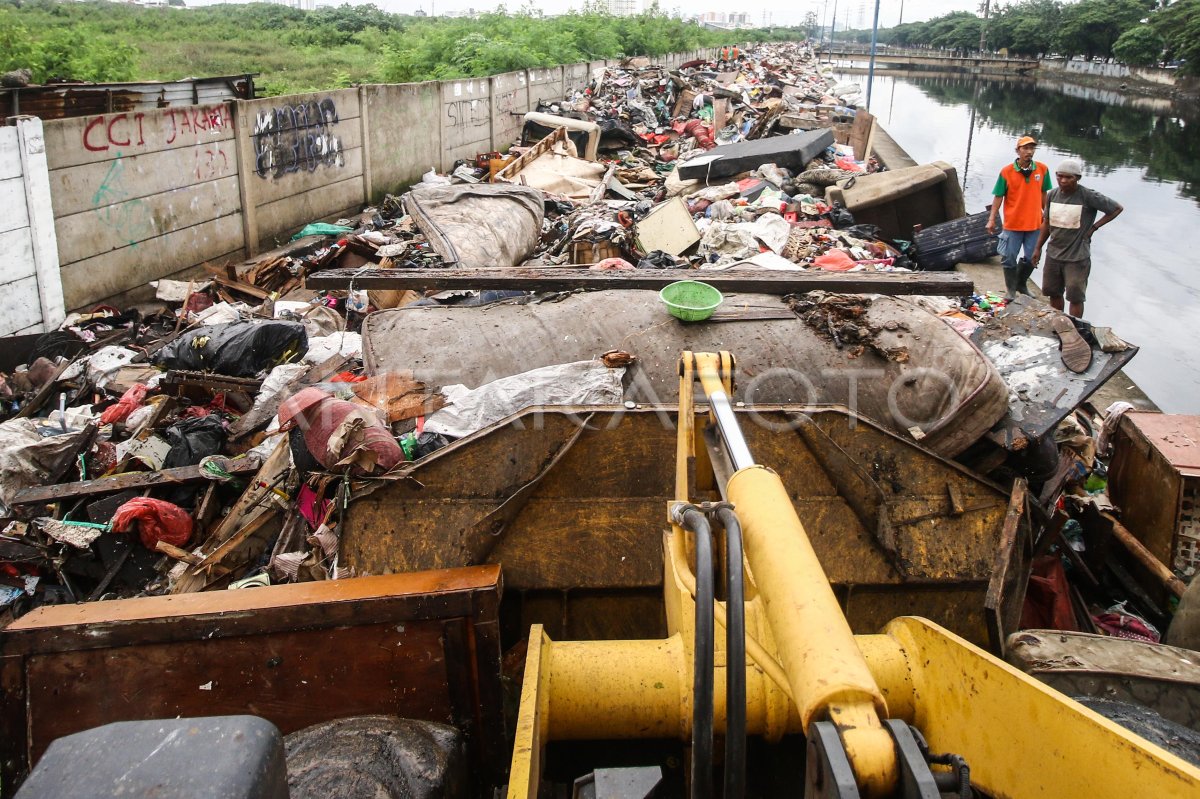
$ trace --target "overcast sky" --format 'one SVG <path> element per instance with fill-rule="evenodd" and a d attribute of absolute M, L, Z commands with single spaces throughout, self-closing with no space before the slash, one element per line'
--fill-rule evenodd
<path fill-rule="evenodd" d="M 752 0 L 733 3 L 714 0 L 659 0 L 660 8 L 671 13 L 677 8 L 688 15 L 712 11 L 749 11 L 753 23 L 800 24 L 808 11 L 815 11 L 827 21 L 834 8 L 835 0 L 792 0 L 788 2 L 765 2 Z M 979 6 L 978 0 L 880 0 L 880 27 L 891 27 L 900 21 L 901 8 L 906 21 L 921 21 L 955 11 L 972 10 Z M 393 13 L 411 13 L 420 10 L 430 13 L 460 12 L 470 9 L 494 11 L 501 0 L 374 0 L 375 5 Z M 851 28 L 870 27 L 875 5 L 874 0 L 836 0 L 839 30 L 848 23 Z M 547 14 L 555 14 L 582 7 L 583 0 L 532 0 L 532 4 Z M 511 11 L 518 10 L 531 0 L 506 0 L 505 5 Z M 189 0 L 189 5 L 209 5 L 215 0 Z M 339 6 L 344 0 L 317 0 Z"/>

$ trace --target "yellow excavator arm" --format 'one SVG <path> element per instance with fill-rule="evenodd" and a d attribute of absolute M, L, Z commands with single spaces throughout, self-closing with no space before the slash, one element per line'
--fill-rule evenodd
<path fill-rule="evenodd" d="M 669 635 L 663 640 L 553 642 L 535 624 L 530 635 L 508 792 L 509 799 L 537 798 L 546 743 L 554 740 L 675 739 L 691 744 L 690 790 L 693 798 L 719 795 L 712 784 L 713 737 L 724 738 L 724 797 L 743 796 L 746 735 L 776 741 L 790 733 L 804 733 L 807 749 L 802 795 L 809 797 L 912 797 L 971 796 L 974 790 L 993 797 L 1086 797 L 1090 799 L 1200 796 L 1200 769 L 1086 708 L 927 620 L 901 616 L 875 635 L 853 635 L 783 482 L 768 467 L 755 463 L 736 420 L 732 404 L 734 360 L 728 353 L 682 353 L 675 493 L 664 538 L 664 589 Z M 692 395 L 698 379 L 709 406 L 707 433 L 716 437 L 732 468 L 721 503 L 691 503 L 692 474 L 703 459 Z M 725 601 L 713 599 L 712 521 L 725 530 L 727 574 Z"/>

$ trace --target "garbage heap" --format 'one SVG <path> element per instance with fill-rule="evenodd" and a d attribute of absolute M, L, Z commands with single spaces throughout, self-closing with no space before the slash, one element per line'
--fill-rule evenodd
<path fill-rule="evenodd" d="M 691 63 L 670 71 L 638 61 L 597 71 L 588 89 L 538 108 L 509 154 L 484 153 L 346 220 L 307 225 L 289 244 L 243 263 L 211 268 L 191 281 L 157 281 L 154 302 L 123 310 L 103 307 L 69 317 L 57 331 L 9 341 L 0 386 L 0 605 L 10 619 L 40 605 L 346 577 L 337 553 L 343 515 L 368 482 L 480 428 L 463 386 L 426 386 L 408 373 L 365 375 L 361 324 L 371 311 L 414 305 L 484 305 L 528 292 L 367 290 L 355 287 L 355 276 L 387 270 L 573 265 L 593 270 L 728 269 L 887 271 L 911 267 L 906 241 L 885 238 L 827 197 L 884 168 L 873 160 L 854 157 L 857 86 L 837 85 L 806 45 L 759 47 L 736 61 Z M 568 402 L 621 402 L 608 372 L 630 364 L 628 353 L 613 352 L 600 359 L 599 380 L 574 379 Z M 977 296 L 943 312 L 952 324 L 971 326 L 1003 302 Z M 347 289 L 305 289 L 306 276 L 330 268 L 350 276 Z M 502 390 L 517 396 L 524 376 L 516 376 Z"/>

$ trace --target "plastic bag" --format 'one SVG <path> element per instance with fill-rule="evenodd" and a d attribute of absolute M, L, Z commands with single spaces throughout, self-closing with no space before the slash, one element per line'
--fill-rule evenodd
<path fill-rule="evenodd" d="M 319 222 L 305 225 L 300 231 L 290 238 L 294 241 L 304 237 L 316 235 L 338 235 L 354 231 L 353 228 L 345 226 Z"/>
<path fill-rule="evenodd" d="M 104 410 L 100 417 L 100 424 L 105 425 L 125 421 L 135 409 L 141 405 L 149 389 L 145 384 L 137 383 L 130 387 L 121 397 L 117 403 Z"/>
<path fill-rule="evenodd" d="M 118 508 L 112 519 L 112 527 L 115 532 L 127 532 L 131 530 L 133 523 L 137 522 L 141 542 L 148 550 L 154 550 L 158 541 L 163 541 L 177 547 L 184 547 L 191 537 L 193 523 L 190 514 L 182 508 L 169 502 L 151 498 L 134 498 L 123 504 Z"/>
<path fill-rule="evenodd" d="M 227 438 L 227 432 L 220 417 L 216 415 L 208 415 L 197 418 L 186 419 L 170 426 L 165 432 L 166 438 L 171 447 L 163 463 L 163 469 L 195 465 L 199 464 L 202 459 L 220 452 Z"/>
<path fill-rule="evenodd" d="M 621 258 L 608 258 L 594 264 L 589 267 L 589 271 L 620 271 L 633 270 L 635 267 L 627 261 Z"/>
<path fill-rule="evenodd" d="M 881 231 L 878 226 L 871 224 L 855 224 L 843 229 L 845 233 L 856 238 L 867 241 L 875 241 L 881 239 Z"/>
<path fill-rule="evenodd" d="M 165 347 L 154 356 L 153 363 L 161 368 L 197 371 L 209 371 L 236 377 L 251 377 L 278 364 L 297 360 L 307 352 L 307 336 L 303 324 L 297 322 L 277 321 L 246 321 L 195 328 Z"/>
<path fill-rule="evenodd" d="M 840 203 L 835 203 L 826 215 L 829 218 L 834 227 L 838 229 L 842 229 L 853 226 L 856 224 L 852 213 Z"/>
<path fill-rule="evenodd" d="M 642 269 L 670 269 L 681 268 L 681 262 L 670 254 L 660 250 L 655 250 L 646 254 L 646 256 L 639 261 L 637 268 Z"/>

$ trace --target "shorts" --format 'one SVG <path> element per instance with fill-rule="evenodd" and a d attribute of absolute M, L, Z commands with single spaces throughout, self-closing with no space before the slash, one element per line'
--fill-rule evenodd
<path fill-rule="evenodd" d="M 1047 256 L 1045 261 L 1042 291 L 1048 297 L 1064 296 L 1069 303 L 1085 303 L 1087 283 L 1090 273 L 1090 258 L 1080 261 L 1061 261 Z"/>

